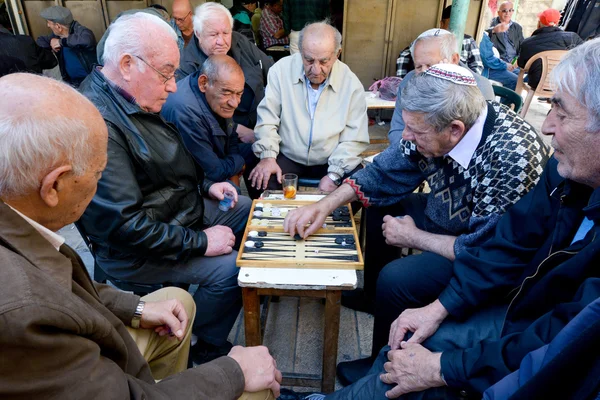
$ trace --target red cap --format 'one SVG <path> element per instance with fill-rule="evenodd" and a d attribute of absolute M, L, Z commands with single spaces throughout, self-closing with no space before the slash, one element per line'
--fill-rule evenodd
<path fill-rule="evenodd" d="M 559 21 L 561 16 L 559 11 L 555 9 L 550 8 L 538 14 L 539 21 L 544 25 L 547 26 L 553 26 L 557 25 Z"/>

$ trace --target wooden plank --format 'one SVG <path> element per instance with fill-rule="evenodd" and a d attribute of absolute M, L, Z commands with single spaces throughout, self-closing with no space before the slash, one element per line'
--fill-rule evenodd
<path fill-rule="evenodd" d="M 323 366 L 322 391 L 326 393 L 332 393 L 335 389 L 336 366 L 338 347 L 338 341 L 340 318 L 341 294 L 341 290 L 327 290 L 326 297 L 324 323 L 325 321 L 324 334 Z"/>
<path fill-rule="evenodd" d="M 328 288 L 336 288 L 344 290 L 351 290 L 357 287 L 357 274 L 355 270 L 328 269 L 300 269 L 278 268 L 241 268 L 238 277 L 238 284 L 242 287 L 267 288 L 287 289 L 296 291 L 309 290 L 324 290 Z"/>
<path fill-rule="evenodd" d="M 243 287 L 242 292 L 244 312 L 244 319 L 246 346 L 257 346 L 262 344 L 262 339 L 260 321 L 260 302 L 257 290 L 257 288 Z"/>

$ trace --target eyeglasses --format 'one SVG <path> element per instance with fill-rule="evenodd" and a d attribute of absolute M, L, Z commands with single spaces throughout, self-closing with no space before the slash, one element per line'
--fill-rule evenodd
<path fill-rule="evenodd" d="M 175 22 L 183 23 L 188 17 L 193 12 L 191 11 L 183 17 L 181 18 L 177 18 L 173 17 L 173 20 L 177 21 Z"/>
<path fill-rule="evenodd" d="M 506 10 L 500 10 L 500 12 L 505 13 L 513 13 L 514 11 L 514 9 L 508 9 Z"/>
<path fill-rule="evenodd" d="M 156 72 L 162 77 L 164 78 L 163 84 L 167 85 L 166 84 L 170 79 L 174 78 L 175 75 L 167 76 L 162 73 L 145 60 L 142 58 L 136 55 L 132 55 L 137 58 L 143 62 L 152 69 Z"/>

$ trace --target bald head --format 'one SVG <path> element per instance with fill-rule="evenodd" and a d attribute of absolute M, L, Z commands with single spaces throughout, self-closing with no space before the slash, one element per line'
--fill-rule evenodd
<path fill-rule="evenodd" d="M 201 75 L 205 75 L 208 79 L 208 83 L 213 83 L 219 79 L 223 80 L 226 77 L 239 75 L 244 79 L 243 71 L 241 68 L 233 58 L 227 55 L 217 54 L 209 57 L 203 64 L 201 68 Z"/>
<path fill-rule="evenodd" d="M 326 21 L 309 24 L 300 32 L 299 39 L 299 48 L 302 59 L 305 74 L 314 89 L 316 89 L 327 80 L 336 61 L 341 49 L 341 35 L 337 29 L 330 25 Z"/>
<path fill-rule="evenodd" d="M 336 53 L 341 49 L 341 40 L 342 40 L 340 32 L 327 21 L 318 22 L 308 25 L 304 28 L 302 30 L 299 37 L 299 48 L 301 52 L 305 44 L 309 46 L 314 43 L 319 43 L 323 45 L 331 46 L 333 50 L 332 51 Z"/>
<path fill-rule="evenodd" d="M 189 0 L 174 0 L 172 7 L 172 17 L 184 36 L 191 36 L 193 33 L 193 19 L 192 8 Z"/>

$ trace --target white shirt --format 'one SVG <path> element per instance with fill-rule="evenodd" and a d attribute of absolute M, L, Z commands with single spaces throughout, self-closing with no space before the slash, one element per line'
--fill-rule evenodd
<path fill-rule="evenodd" d="M 467 169 L 472 158 L 481 140 L 485 122 L 488 113 L 487 102 L 486 105 L 482 112 L 473 125 L 459 142 L 447 155 L 457 162 L 461 166 L 465 169 Z"/>
<path fill-rule="evenodd" d="M 64 244 L 65 238 L 52 231 L 26 216 L 14 208 L 7 204 L 10 208 L 23 218 L 47 240 L 48 240 L 53 247 L 58 251 L 60 247 Z"/>

